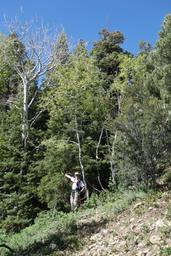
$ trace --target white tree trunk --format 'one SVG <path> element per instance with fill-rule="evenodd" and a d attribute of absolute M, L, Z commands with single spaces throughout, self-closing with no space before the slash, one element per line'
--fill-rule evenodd
<path fill-rule="evenodd" d="M 24 81 L 23 84 L 23 113 L 22 134 L 22 138 L 24 149 L 27 150 L 27 141 L 29 133 L 29 129 L 28 112 L 28 92 L 29 88 L 27 87 L 29 87 L 28 82 Z"/>
<path fill-rule="evenodd" d="M 87 188 L 87 185 L 85 177 L 85 173 L 82 159 L 82 153 L 80 139 L 78 128 L 78 125 L 77 116 L 75 116 L 75 124 L 76 132 L 77 142 L 79 153 L 79 161 L 82 175 L 84 184 L 85 186 L 86 192 L 86 196 L 88 200 L 89 197 L 89 192 Z"/>
<path fill-rule="evenodd" d="M 112 147 L 109 142 L 108 135 L 107 131 L 105 130 L 106 131 L 106 135 L 107 141 L 108 149 L 110 156 L 110 162 L 109 160 L 110 164 L 111 173 L 112 183 L 115 184 L 116 184 L 115 176 L 116 174 L 116 170 L 114 161 L 115 145 L 116 140 L 117 136 L 117 133 L 115 133 L 112 144 Z"/>
<path fill-rule="evenodd" d="M 101 133 L 100 134 L 98 143 L 96 149 L 96 157 L 97 171 L 97 178 L 100 186 L 103 191 L 106 191 L 102 184 L 100 176 L 99 168 L 98 164 L 99 156 L 98 158 L 98 153 L 102 137 L 104 130 L 104 129 L 102 126 Z"/>

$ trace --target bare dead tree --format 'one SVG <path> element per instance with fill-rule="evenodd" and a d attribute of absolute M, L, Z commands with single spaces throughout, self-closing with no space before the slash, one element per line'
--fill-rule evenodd
<path fill-rule="evenodd" d="M 35 117 L 32 118 L 30 122 L 29 117 L 29 111 L 38 94 L 41 89 L 41 80 L 45 75 L 49 71 L 54 68 L 58 60 L 54 60 L 52 52 L 53 45 L 54 41 L 48 34 L 48 29 L 43 25 L 38 28 L 34 28 L 32 23 L 27 22 L 19 26 L 16 20 L 10 22 L 6 22 L 9 30 L 10 34 L 16 34 L 18 38 L 25 48 L 24 58 L 20 58 L 18 61 L 10 60 L 10 56 L 5 52 L 6 48 L 4 48 L 4 58 L 5 62 L 9 64 L 16 72 L 19 77 L 20 77 L 23 90 L 23 103 L 22 126 L 22 138 L 23 144 L 25 151 L 27 148 L 27 140 L 28 142 L 30 123 L 32 126 L 40 114 L 41 113 L 36 113 Z M 37 81 L 38 85 L 34 93 L 30 99 L 29 93 L 31 85 Z M 14 54 L 18 57 L 18 48 L 16 48 Z"/>

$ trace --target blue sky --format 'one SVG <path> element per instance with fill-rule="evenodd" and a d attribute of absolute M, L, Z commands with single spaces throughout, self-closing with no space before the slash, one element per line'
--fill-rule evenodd
<path fill-rule="evenodd" d="M 171 12 L 171 0 L 4 0 L 0 1 L 0 23 L 1 31 L 3 31 L 3 18 L 4 13 L 8 17 L 13 17 L 17 15 L 21 17 L 20 11 L 22 8 L 23 12 L 22 17 L 30 21 L 35 16 L 51 27 L 56 28 L 63 26 L 68 36 L 73 38 L 76 41 L 80 39 L 84 39 L 88 42 L 90 47 L 94 41 L 99 40 L 98 32 L 105 27 L 112 31 L 121 31 L 124 35 L 126 39 L 123 48 L 136 54 L 138 51 L 138 45 L 141 40 L 147 41 L 153 45 L 155 44 L 164 18 L 167 14 Z"/>

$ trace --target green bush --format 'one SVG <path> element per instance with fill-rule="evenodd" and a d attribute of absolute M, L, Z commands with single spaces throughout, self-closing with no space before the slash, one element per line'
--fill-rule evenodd
<path fill-rule="evenodd" d="M 123 191 L 122 190 L 115 192 L 116 193 L 110 191 L 106 192 L 102 192 L 102 193 L 98 195 L 96 194 L 92 194 L 89 200 L 87 200 L 83 207 L 83 209 L 90 209 L 99 208 L 103 211 L 108 212 L 120 213 L 121 212 L 125 209 L 134 201 L 138 198 L 143 199 L 147 194 L 144 192 L 140 190 L 133 190 Z"/>
<path fill-rule="evenodd" d="M 163 248 L 160 252 L 160 256 L 170 256 L 171 254 L 171 247 L 167 247 L 169 248 Z"/>
<path fill-rule="evenodd" d="M 20 233 L 14 235 L 9 238 L 5 238 L 5 243 L 9 245 L 9 247 L 13 249 L 17 255 L 34 255 L 35 252 L 39 251 L 40 255 L 48 255 L 54 250 L 58 249 L 62 250 L 73 244 L 77 245 L 77 238 L 72 234 L 76 233 L 77 228 L 74 214 L 54 213 L 51 212 L 42 214 L 35 220 L 35 224 L 31 226 L 26 228 Z M 3 249 L 0 255 L 10 255 L 10 253 L 7 249 Z"/>

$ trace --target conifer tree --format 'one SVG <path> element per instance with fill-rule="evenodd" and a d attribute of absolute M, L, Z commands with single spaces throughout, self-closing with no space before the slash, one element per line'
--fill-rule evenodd
<path fill-rule="evenodd" d="M 161 30 L 159 39 L 154 49 L 147 51 L 141 52 L 139 56 L 126 63 L 124 68 L 125 72 L 121 71 L 121 83 L 124 83 L 124 77 L 126 77 L 127 88 L 122 103 L 122 111 L 116 120 L 116 124 L 118 131 L 121 131 L 121 138 L 118 149 L 123 160 L 122 165 L 122 169 L 126 171 L 123 176 L 134 183 L 142 182 L 147 187 L 151 186 L 156 187 L 156 181 L 163 173 L 164 169 L 170 167 L 170 90 L 169 92 L 170 84 L 170 30 L 170 14 L 165 20 Z M 132 173 L 128 170 L 133 170 Z"/>

